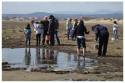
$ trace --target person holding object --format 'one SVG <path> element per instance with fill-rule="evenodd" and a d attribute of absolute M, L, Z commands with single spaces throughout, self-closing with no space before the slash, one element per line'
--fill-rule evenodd
<path fill-rule="evenodd" d="M 72 19 L 68 18 L 68 20 L 66 24 L 67 36 L 67 40 L 69 40 L 69 37 L 70 31 L 72 28 L 72 24 L 71 23 Z"/>
<path fill-rule="evenodd" d="M 117 33 L 119 25 L 118 24 L 116 21 L 114 21 L 113 30 L 115 38 L 115 40 L 118 40 L 118 36 Z"/>
<path fill-rule="evenodd" d="M 42 44 L 43 45 L 44 45 L 45 39 L 45 37 L 47 34 L 48 29 L 49 25 L 49 21 L 47 20 L 47 16 L 45 16 L 44 19 L 45 20 L 40 22 L 42 25 L 43 23 L 44 28 L 43 31 Z M 47 46 L 49 44 L 49 40 L 46 40 Z"/>
<path fill-rule="evenodd" d="M 104 26 L 102 25 L 97 24 L 94 26 L 92 26 L 92 30 L 94 30 L 95 34 L 95 39 L 96 43 L 99 37 L 99 44 L 98 53 L 98 57 L 101 56 L 106 56 L 107 48 L 109 35 L 108 29 Z M 102 51 L 102 45 L 103 47 L 103 54 Z"/>
<path fill-rule="evenodd" d="M 27 47 L 27 41 L 29 41 L 29 46 L 30 46 L 31 34 L 31 30 L 29 22 L 23 31 L 25 36 L 25 44 Z"/>
<path fill-rule="evenodd" d="M 41 35 L 42 32 L 43 34 L 42 25 L 41 27 L 39 23 L 34 21 L 33 19 L 31 22 L 33 24 L 34 28 L 34 29 L 36 32 L 36 46 L 40 45 Z"/>
<path fill-rule="evenodd" d="M 89 30 L 87 33 L 86 27 L 84 25 L 83 19 L 82 21 L 81 19 L 78 25 L 78 27 L 77 25 L 73 33 L 73 38 L 76 34 L 76 39 L 78 47 L 77 50 L 77 54 L 80 55 L 80 49 L 82 43 L 83 51 L 83 58 L 85 55 L 85 48 L 86 50 L 85 38 L 84 33 L 87 34 L 89 34 Z"/>

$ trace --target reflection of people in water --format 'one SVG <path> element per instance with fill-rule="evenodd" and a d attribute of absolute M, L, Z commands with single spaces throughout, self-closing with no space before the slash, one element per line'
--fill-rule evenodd
<path fill-rule="evenodd" d="M 24 60 L 25 64 L 27 67 L 28 68 L 31 62 L 31 56 L 30 47 L 28 52 L 26 47 L 25 49 L 25 53 Z"/>
<path fill-rule="evenodd" d="M 77 57 L 78 61 L 77 59 L 78 62 L 77 67 L 79 68 L 83 68 L 81 69 L 85 68 L 85 57 L 83 57 L 83 60 L 80 60 L 80 56 Z"/>
<path fill-rule="evenodd" d="M 53 60 L 54 58 L 54 50 L 50 50 L 50 60 Z"/>
<path fill-rule="evenodd" d="M 66 53 L 66 59 L 67 61 L 71 61 L 71 54 L 70 53 Z"/>
<path fill-rule="evenodd" d="M 49 64 L 56 64 L 57 62 L 57 58 L 58 52 L 57 50 L 54 54 L 54 50 L 50 50 L 46 49 L 47 50 L 43 49 L 42 50 L 42 62 L 43 64 L 47 64 L 48 62 L 48 60 L 50 60 Z"/>
<path fill-rule="evenodd" d="M 54 56 L 55 63 L 57 64 L 57 61 L 58 51 L 55 51 Z"/>
<path fill-rule="evenodd" d="M 38 64 L 40 64 L 41 57 L 40 56 L 40 48 L 36 48 L 36 54 L 35 65 Z"/>
<path fill-rule="evenodd" d="M 45 58 L 45 60 L 49 60 L 50 59 L 50 55 L 49 50 L 46 49 Z"/>

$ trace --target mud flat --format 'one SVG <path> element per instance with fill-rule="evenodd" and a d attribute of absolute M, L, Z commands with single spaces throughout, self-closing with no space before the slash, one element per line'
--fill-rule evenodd
<path fill-rule="evenodd" d="M 94 50 L 94 44 L 98 44 L 94 41 L 95 34 L 91 30 L 91 26 L 95 24 L 98 24 L 98 21 L 96 22 L 85 22 L 85 25 L 90 32 L 90 34 L 89 35 L 85 35 L 87 39 L 86 44 L 86 57 L 89 58 L 96 60 L 99 60 L 97 61 L 101 63 L 100 64 L 96 64 L 94 65 L 99 67 L 94 69 L 100 72 L 97 72 L 95 71 L 97 74 L 90 72 L 92 71 L 87 70 L 86 72 L 81 70 L 80 69 L 80 74 L 79 72 L 75 73 L 71 73 L 59 74 L 53 73 L 47 72 L 49 73 L 41 72 L 28 72 L 24 70 L 14 71 L 2 71 L 2 80 L 4 81 L 9 80 L 13 81 L 14 80 L 20 80 L 18 81 L 27 80 L 41 80 L 39 81 L 44 80 L 42 81 L 47 80 L 56 81 L 60 80 L 74 81 L 83 81 L 100 80 L 104 81 L 108 80 L 115 81 L 123 81 L 123 41 L 123 24 L 119 24 L 119 28 L 118 33 L 119 40 L 117 41 L 112 41 L 111 38 L 114 37 L 113 31 L 112 28 L 113 23 L 109 22 L 99 22 L 101 24 L 107 27 L 110 33 L 109 38 L 109 40 L 107 52 L 107 56 L 105 57 L 96 57 L 97 53 L 97 50 Z M 27 23 L 31 23 L 29 22 L 24 22 L 6 21 L 2 21 L 2 48 L 12 48 L 10 49 L 18 48 L 25 48 L 25 41 L 24 36 L 22 31 L 25 27 Z M 66 39 L 64 23 L 62 22 L 60 22 L 60 26 L 58 31 L 58 35 L 60 39 L 61 44 L 59 47 L 55 38 L 55 46 L 50 46 L 46 45 L 46 42 L 43 46 L 41 45 L 37 47 L 35 45 L 36 42 L 35 33 L 33 30 L 33 27 L 31 26 L 32 33 L 31 40 L 31 45 L 30 47 L 28 46 L 27 48 L 43 48 L 48 49 L 57 50 L 61 52 L 75 53 L 76 55 L 76 50 L 77 46 L 76 41 L 68 40 Z M 9 39 L 5 39 L 5 35 L 9 35 Z M 111 66 L 107 66 L 107 63 L 111 63 L 112 64 Z M 81 51 L 82 53 L 82 49 L 81 47 Z M 100 74 L 98 73 L 101 72 Z M 2 56 L 3 58 L 3 55 Z M 117 73 L 114 73 L 115 72 Z M 85 74 L 86 73 L 88 74 Z"/>

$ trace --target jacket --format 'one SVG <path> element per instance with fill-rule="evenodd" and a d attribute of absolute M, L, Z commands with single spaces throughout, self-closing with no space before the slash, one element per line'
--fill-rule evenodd
<path fill-rule="evenodd" d="M 118 30 L 119 25 L 118 24 L 114 24 L 113 26 L 113 30 Z"/>
<path fill-rule="evenodd" d="M 55 33 L 55 24 L 54 19 L 51 19 L 49 24 L 48 33 L 50 34 L 51 33 Z"/>
<path fill-rule="evenodd" d="M 30 37 L 31 35 L 31 29 L 24 29 L 23 31 L 24 33 L 25 38 L 26 37 Z"/>
<path fill-rule="evenodd" d="M 56 18 L 54 19 L 55 25 L 55 29 L 58 29 L 59 25 L 59 23 L 57 19 Z"/>
<path fill-rule="evenodd" d="M 106 27 L 102 25 L 97 25 L 99 24 L 95 25 L 94 31 L 96 36 L 95 39 L 96 40 L 99 38 L 97 37 L 102 37 L 107 34 L 108 36 L 109 33 Z"/>
<path fill-rule="evenodd" d="M 66 29 L 72 29 L 72 25 L 71 22 L 68 21 L 66 24 Z"/>
<path fill-rule="evenodd" d="M 84 32 L 85 34 L 89 34 L 89 31 L 88 33 L 85 26 L 81 26 L 79 25 L 77 26 L 76 27 L 73 33 L 73 38 L 74 36 L 74 35 L 79 36 L 84 36 Z"/>
<path fill-rule="evenodd" d="M 44 29 L 43 29 L 45 33 L 46 31 L 47 33 L 49 25 L 49 21 L 48 20 L 46 21 L 42 21 L 40 22 L 44 25 Z"/>
<path fill-rule="evenodd" d="M 43 33 L 43 28 L 42 30 L 36 22 L 34 22 L 33 25 L 34 25 L 34 29 L 36 32 L 36 34 Z"/>

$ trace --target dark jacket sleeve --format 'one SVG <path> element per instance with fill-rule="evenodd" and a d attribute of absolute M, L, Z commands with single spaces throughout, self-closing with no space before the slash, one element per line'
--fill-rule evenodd
<path fill-rule="evenodd" d="M 50 21 L 48 29 L 48 33 L 51 33 L 52 25 L 52 21 Z"/>
<path fill-rule="evenodd" d="M 94 32 L 95 30 L 95 40 L 97 40 L 99 36 L 99 31 L 98 27 L 95 27 Z"/>
<path fill-rule="evenodd" d="M 87 33 L 87 30 L 85 26 L 84 27 L 85 34 L 89 34 L 89 30 Z"/>

